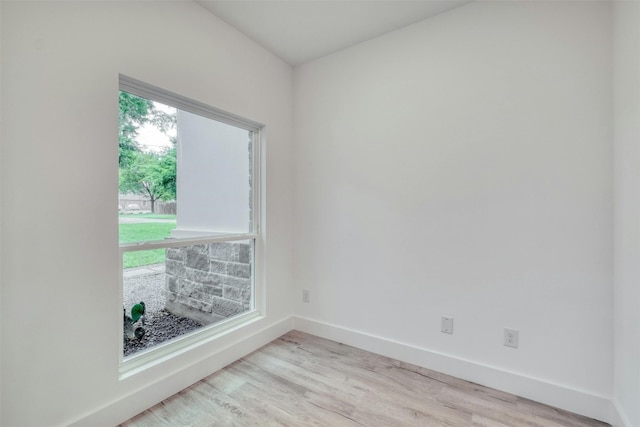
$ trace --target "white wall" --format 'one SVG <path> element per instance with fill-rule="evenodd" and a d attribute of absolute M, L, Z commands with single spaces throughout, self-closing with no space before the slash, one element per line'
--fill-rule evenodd
<path fill-rule="evenodd" d="M 579 397 L 583 403 L 563 405 L 602 419 L 612 391 L 612 164 L 611 11 L 608 2 L 477 2 L 296 68 L 294 75 L 294 121 L 296 146 L 295 251 L 295 283 L 312 291 L 310 304 L 297 303 L 297 314 L 318 325 L 324 323 L 396 343 L 450 357 L 449 366 L 467 362 L 512 374 Z M 501 345 L 504 326 L 520 330 L 520 348 L 516 350 Z M 440 334 L 440 315 L 455 316 L 454 335 Z M 521 393 L 561 404 L 560 399 L 524 388 Z M 491 377 L 474 376 L 475 381 L 491 383 Z M 602 406 L 592 409 L 584 396 Z"/>
<path fill-rule="evenodd" d="M 249 131 L 181 110 L 177 111 L 177 229 L 172 231 L 172 235 L 181 237 L 213 232 L 242 233 L 249 232 L 250 219 L 249 150 Z"/>
<path fill-rule="evenodd" d="M 629 426 L 640 426 L 640 219 L 640 2 L 617 1 L 614 7 L 614 86 L 615 174 L 615 297 L 614 305 L 615 375 L 614 400 Z"/>
<path fill-rule="evenodd" d="M 290 130 L 292 93 L 290 68 L 192 2 L 2 2 L 0 202 L 2 254 L 1 272 L 2 426 L 80 424 L 109 425 L 127 418 L 288 329 L 292 307 L 300 317 L 383 338 L 378 343 L 401 343 L 442 356 L 445 368 L 466 361 L 482 383 L 482 366 L 506 373 L 507 381 L 518 375 L 606 401 L 612 394 L 612 175 L 611 6 L 605 2 L 478 2 L 302 66 L 295 71 L 295 158 Z M 117 196 L 117 104 L 118 72 L 266 124 L 266 271 L 268 311 L 265 319 L 138 375 L 119 381 L 116 344 L 120 338 L 118 283 L 117 219 L 113 210 Z M 638 424 L 638 337 L 637 240 L 624 238 L 637 234 L 638 198 L 637 129 L 628 118 L 637 113 L 637 63 L 635 9 L 616 11 L 616 77 L 616 282 L 616 401 L 633 425 Z M 297 301 L 301 287 L 311 289 L 311 304 L 294 303 L 289 293 L 291 267 L 295 269 Z M 501 345 L 503 326 L 520 329 L 520 348 L 514 351 Z M 295 259 L 291 260 L 292 182 L 296 184 Z M 440 314 L 455 316 L 455 335 L 439 333 Z M 69 204 L 81 195 L 88 202 L 83 210 Z"/>
<path fill-rule="evenodd" d="M 1 202 L 3 254 L 2 261 L 2 426 L 67 425 L 79 419 L 81 424 L 114 425 L 289 329 L 292 304 L 289 296 L 292 207 L 291 168 L 292 71 L 290 67 L 192 2 L 2 2 L 2 103 Z M 264 319 L 132 377 L 119 381 L 117 345 L 121 337 L 121 302 L 118 295 L 117 146 L 117 110 L 118 72 L 233 113 L 266 124 L 266 231 L 268 252 L 261 283 L 266 279 L 269 309 Z"/>

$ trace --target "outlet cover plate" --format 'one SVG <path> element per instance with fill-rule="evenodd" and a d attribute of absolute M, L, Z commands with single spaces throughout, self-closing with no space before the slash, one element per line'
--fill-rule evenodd
<path fill-rule="evenodd" d="M 453 322 L 454 318 L 451 316 L 445 316 L 443 315 L 441 319 L 441 332 L 451 334 L 453 334 Z"/>
<path fill-rule="evenodd" d="M 506 328 L 504 330 L 504 345 L 510 347 L 514 348 L 518 348 L 519 344 L 519 331 L 514 329 Z"/>
<path fill-rule="evenodd" d="M 302 298 L 303 302 L 308 303 L 310 302 L 310 291 L 306 289 L 303 289 L 302 296 Z"/>

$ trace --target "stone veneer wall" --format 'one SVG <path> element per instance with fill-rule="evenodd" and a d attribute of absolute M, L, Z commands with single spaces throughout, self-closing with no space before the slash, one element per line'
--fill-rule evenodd
<path fill-rule="evenodd" d="M 252 293 L 251 274 L 251 244 L 243 242 L 227 242 L 166 249 L 166 284 L 167 296 L 165 305 L 167 310 L 174 314 L 186 317 L 204 324 L 208 324 L 251 310 Z"/>

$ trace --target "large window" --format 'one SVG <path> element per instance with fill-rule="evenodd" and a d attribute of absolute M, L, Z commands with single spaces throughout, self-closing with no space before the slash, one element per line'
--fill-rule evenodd
<path fill-rule="evenodd" d="M 119 235 L 122 264 L 123 342 L 122 350 L 123 372 L 175 351 L 256 316 L 255 260 L 259 247 L 259 125 L 255 123 L 121 75 L 119 99 Z"/>

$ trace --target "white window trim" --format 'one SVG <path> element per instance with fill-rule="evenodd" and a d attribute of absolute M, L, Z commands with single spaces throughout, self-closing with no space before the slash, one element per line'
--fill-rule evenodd
<path fill-rule="evenodd" d="M 208 105 L 183 96 L 154 86 L 121 74 L 119 76 L 120 86 L 120 90 L 145 98 L 165 104 L 182 110 L 251 131 L 257 132 L 264 126 L 259 123 Z"/>
<path fill-rule="evenodd" d="M 151 241 L 120 244 L 119 285 L 119 304 L 117 314 L 118 327 L 122 330 L 123 270 L 122 259 L 125 252 L 203 244 L 247 240 L 253 241 L 253 262 L 252 269 L 253 309 L 249 311 L 210 325 L 124 358 L 122 334 L 119 334 L 119 366 L 120 380 L 130 377 L 151 367 L 198 347 L 206 344 L 224 335 L 255 322 L 264 317 L 264 295 L 263 284 L 259 284 L 257 278 L 262 276 L 264 258 L 263 254 L 264 246 L 261 240 L 261 226 L 260 221 L 262 216 L 261 199 L 261 131 L 264 126 L 261 124 L 156 87 L 124 75 L 119 74 L 119 90 L 123 91 L 185 111 L 241 128 L 252 132 L 252 216 L 251 220 L 252 228 L 248 233 L 240 234 L 215 233 L 209 237 L 172 238 L 160 241 Z"/>

